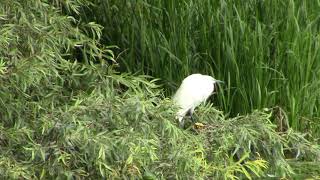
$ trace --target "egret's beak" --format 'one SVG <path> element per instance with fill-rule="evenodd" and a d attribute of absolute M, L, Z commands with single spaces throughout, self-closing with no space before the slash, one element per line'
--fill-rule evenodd
<path fill-rule="evenodd" d="M 224 84 L 224 81 L 216 80 L 215 79 L 215 83 L 220 83 Z"/>

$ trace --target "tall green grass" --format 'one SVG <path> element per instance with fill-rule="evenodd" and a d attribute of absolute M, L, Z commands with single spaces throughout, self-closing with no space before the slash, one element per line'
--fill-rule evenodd
<path fill-rule="evenodd" d="M 103 37 L 106 44 L 115 44 L 120 47 L 118 60 L 122 71 L 134 72 L 139 71 L 143 74 L 148 74 L 162 79 L 168 90 L 167 95 L 171 95 L 183 78 L 192 73 L 202 73 L 212 75 L 216 78 L 226 81 L 226 85 L 221 88 L 215 102 L 217 106 L 232 115 L 247 113 L 255 109 L 261 109 L 265 107 L 281 107 L 287 112 L 290 125 L 294 128 L 303 131 L 312 131 L 318 135 L 320 128 L 318 123 L 320 116 L 319 106 L 320 102 L 320 57 L 319 52 L 320 2 L 316 0 L 305 1 L 293 0 L 271 0 L 267 1 L 257 0 L 240 1 L 222 0 L 205 0 L 201 1 L 191 0 L 137 0 L 133 1 L 121 0 L 94 0 L 95 6 L 82 17 L 93 19 L 104 26 Z"/>

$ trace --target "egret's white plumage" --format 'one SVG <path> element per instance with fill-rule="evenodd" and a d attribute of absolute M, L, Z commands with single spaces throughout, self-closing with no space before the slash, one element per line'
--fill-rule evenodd
<path fill-rule="evenodd" d="M 182 81 L 181 85 L 177 91 L 173 98 L 173 101 L 178 105 L 179 109 L 177 113 L 177 118 L 178 118 L 181 125 L 183 125 L 183 117 L 188 113 L 192 114 L 195 108 L 203 102 L 207 100 L 209 96 L 213 93 L 214 89 L 214 84 L 218 82 L 223 82 L 218 80 L 217 80 L 212 77 L 207 75 L 197 74 L 192 74 L 187 77 Z"/>

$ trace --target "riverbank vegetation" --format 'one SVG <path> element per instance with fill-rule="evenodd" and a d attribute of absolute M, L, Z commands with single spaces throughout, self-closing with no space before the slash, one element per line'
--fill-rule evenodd
<path fill-rule="evenodd" d="M 266 178 L 270 177 L 315 178 L 319 177 L 320 150 L 318 145 L 319 131 L 319 69 L 318 4 L 314 1 L 249 1 L 245 3 L 234 3 L 230 1 L 197 1 L 189 0 L 167 1 L 150 1 L 145 0 L 129 1 L 72 0 L 68 1 L 40 1 L 0 0 L 0 147 L 0 173 L 2 178 L 19 179 L 81 179 L 88 178 L 127 179 L 131 178 L 148 179 L 182 179 L 191 178 L 208 179 Z M 170 98 L 182 78 L 196 72 L 211 74 L 226 82 L 211 102 L 199 107 L 195 114 L 195 119 L 203 124 L 191 125 L 186 129 L 180 129 L 175 118 L 176 109 Z"/>

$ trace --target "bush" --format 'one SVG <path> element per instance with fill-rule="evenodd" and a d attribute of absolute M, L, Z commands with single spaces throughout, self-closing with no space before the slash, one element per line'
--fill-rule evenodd
<path fill-rule="evenodd" d="M 284 150 L 293 148 L 301 153 L 299 158 L 316 159 L 319 152 L 318 146 L 314 146 L 298 134 L 291 131 L 280 135 L 275 131 L 275 127 L 270 121 L 270 112 L 255 112 L 247 116 L 228 119 L 213 107 L 201 106 L 198 112 L 198 119 L 205 124 L 202 128 L 196 128 L 185 130 L 179 128 L 174 118 L 175 108 L 170 100 L 164 97 L 163 92 L 154 79 L 147 76 L 137 76 L 130 74 L 118 74 L 106 61 L 114 61 L 113 53 L 109 48 L 100 44 L 101 27 L 93 23 L 84 24 L 67 15 L 62 15 L 62 9 L 76 13 L 85 1 L 67 1 L 72 4 L 61 4 L 57 1 L 50 2 L 13 0 L 15 1 L 3 1 L 0 11 L 0 59 L 0 147 L 0 173 L 2 178 L 50 179 L 111 178 L 147 178 L 151 179 L 186 178 L 231 178 L 264 176 L 268 173 L 278 176 L 291 176 L 293 171 L 284 156 Z M 76 51 L 81 53 L 80 60 Z"/>

